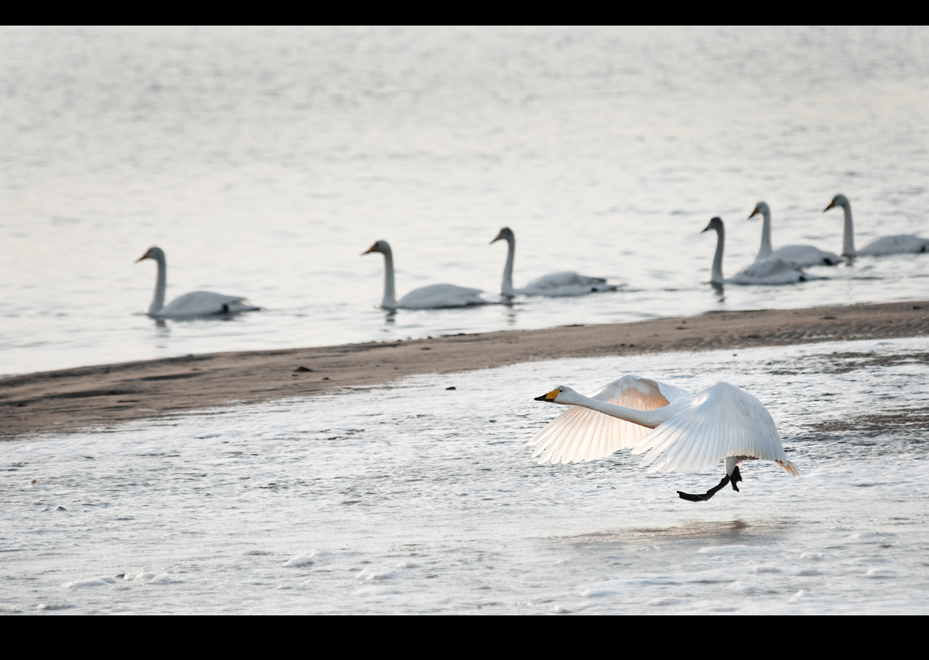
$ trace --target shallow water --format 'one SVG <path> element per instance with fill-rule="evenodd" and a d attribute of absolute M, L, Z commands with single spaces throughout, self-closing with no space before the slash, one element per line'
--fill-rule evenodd
<path fill-rule="evenodd" d="M 929 29 L 917 28 L 56 28 L 0 27 L 0 283 L 0 374 L 205 352 L 315 345 L 569 324 L 615 322 L 728 309 L 787 307 L 925 298 L 929 257 L 862 259 L 851 268 L 819 269 L 831 279 L 786 287 L 728 287 L 722 300 L 706 283 L 715 241 L 700 232 L 714 214 L 728 221 L 726 274 L 751 262 L 760 241 L 760 222 L 744 220 L 759 199 L 772 205 L 774 247 L 803 241 L 837 252 L 841 245 L 841 215 L 821 212 L 837 191 L 852 199 L 859 247 L 878 234 L 927 233 Z M 571 300 L 529 300 L 515 306 L 386 314 L 378 310 L 383 276 L 380 255 L 359 256 L 377 238 L 391 241 L 397 261 L 398 294 L 428 283 L 449 282 L 498 292 L 505 249 L 488 243 L 505 224 L 517 235 L 515 286 L 548 272 L 572 269 L 626 285 L 623 291 Z M 168 299 L 198 288 L 247 296 L 266 311 L 220 320 L 157 324 L 145 316 L 156 277 L 153 263 L 132 264 L 152 244 L 168 253 Z"/>
<path fill-rule="evenodd" d="M 616 358 L 558 360 L 473 372 L 408 378 L 391 385 L 125 424 L 93 433 L 36 436 L 4 444 L 0 480 L 5 505 L 0 513 L 0 612 L 95 613 L 857 613 L 929 613 L 929 465 L 925 451 L 929 340 L 923 338 Z M 557 383 L 589 390 L 624 373 L 647 374 L 696 392 L 720 379 L 747 388 L 767 405 L 802 476 L 795 479 L 773 464 L 746 463 L 740 493 L 724 490 L 706 504 L 677 499 L 676 490 L 702 491 L 718 482 L 722 468 L 694 474 L 647 474 L 627 452 L 587 464 L 538 466 L 525 443 L 560 410 L 531 400 Z"/>

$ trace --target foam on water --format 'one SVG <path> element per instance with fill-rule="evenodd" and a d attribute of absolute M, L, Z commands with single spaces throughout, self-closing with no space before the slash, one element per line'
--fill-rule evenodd
<path fill-rule="evenodd" d="M 0 516 L 3 557 L 1 612 L 63 611 L 78 613 L 186 612 L 251 613 L 633 613 L 735 612 L 740 613 L 924 613 L 929 611 L 925 554 L 929 540 L 929 465 L 924 454 L 927 339 L 822 344 L 708 353 L 550 361 L 476 372 L 414 377 L 384 386 L 121 425 L 103 432 L 41 437 L 5 444 L 0 483 L 6 504 Z M 559 411 L 531 400 L 558 381 L 588 390 L 626 372 L 646 374 L 695 391 L 723 379 L 754 392 L 768 407 L 802 476 L 794 479 L 772 463 L 746 463 L 741 493 L 724 490 L 709 502 L 696 504 L 677 499 L 675 490 L 701 490 L 717 482 L 722 468 L 696 474 L 647 474 L 627 451 L 593 463 L 537 466 L 525 443 Z"/>

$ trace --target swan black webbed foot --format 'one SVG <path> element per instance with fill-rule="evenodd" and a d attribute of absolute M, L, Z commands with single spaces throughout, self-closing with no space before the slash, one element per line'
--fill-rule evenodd
<path fill-rule="evenodd" d="M 731 475 L 729 475 L 732 489 L 740 493 L 737 483 L 742 481 L 740 470 L 738 465 L 736 465 Z"/>
<path fill-rule="evenodd" d="M 713 497 L 718 491 L 724 488 L 727 484 L 731 484 L 734 491 L 739 491 L 737 484 L 742 478 L 738 466 L 736 466 L 731 475 L 727 475 L 722 479 L 718 485 L 712 488 L 703 494 L 691 494 L 680 491 L 677 491 L 681 498 L 690 501 L 706 501 Z"/>
<path fill-rule="evenodd" d="M 688 500 L 692 502 L 705 502 L 724 488 L 731 482 L 733 490 L 740 490 L 736 485 L 736 481 L 742 481 L 742 475 L 737 472 L 738 466 L 732 473 L 731 479 L 728 474 L 718 484 L 701 495 L 692 495 L 680 490 L 676 493 L 680 495 L 682 500 Z"/>

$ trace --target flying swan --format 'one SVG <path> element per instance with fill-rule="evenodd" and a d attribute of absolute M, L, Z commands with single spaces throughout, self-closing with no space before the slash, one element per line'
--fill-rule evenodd
<path fill-rule="evenodd" d="M 261 308 L 243 303 L 246 298 L 202 291 L 190 292 L 179 297 L 164 307 L 166 284 L 166 259 L 164 251 L 158 247 L 151 247 L 135 263 L 151 258 L 157 262 L 157 278 L 154 296 L 147 315 L 157 318 L 189 318 L 258 310 Z"/>
<path fill-rule="evenodd" d="M 799 268 L 824 265 L 831 266 L 839 263 L 843 260 L 839 255 L 819 249 L 810 245 L 788 245 L 772 251 L 771 242 L 771 212 L 769 206 L 763 201 L 759 201 L 749 217 L 749 219 L 759 214 L 763 216 L 761 245 L 755 260 L 757 262 L 773 258 L 782 260 L 792 266 Z"/>
<path fill-rule="evenodd" d="M 404 309 L 424 309 L 458 307 L 487 304 L 485 300 L 480 297 L 482 290 L 447 284 L 434 284 L 415 289 L 407 294 L 397 302 L 395 298 L 395 284 L 392 251 L 388 243 L 383 240 L 378 240 L 361 255 L 377 252 L 384 254 L 385 272 L 384 296 L 380 307 L 387 310 Z"/>
<path fill-rule="evenodd" d="M 856 251 L 854 245 L 854 236 L 851 207 L 848 199 L 843 194 L 837 194 L 823 212 L 827 211 L 837 206 L 842 206 L 844 213 L 843 249 L 842 255 L 851 258 L 857 255 L 870 256 L 880 256 L 896 254 L 929 252 L 929 240 L 913 235 L 895 235 L 878 238 L 873 240 L 860 250 Z"/>
<path fill-rule="evenodd" d="M 637 376 L 627 375 L 608 384 L 588 397 L 565 386 L 559 386 L 534 400 L 574 406 L 553 420 L 528 443 L 536 447 L 532 454 L 539 462 L 568 463 L 600 459 L 622 449 L 632 448 L 632 454 L 646 454 L 640 464 L 651 472 L 693 471 L 715 466 L 721 460 L 725 460 L 725 475 L 718 485 L 703 494 L 691 494 L 677 491 L 681 499 L 704 502 L 729 483 L 738 492 L 737 483 L 742 480 L 738 464 L 751 459 L 772 460 L 792 475 L 799 476 L 799 470 L 786 456 L 778 433 L 770 414 L 758 399 L 741 389 L 725 382 L 719 382 L 694 397 L 680 388 Z"/>
<path fill-rule="evenodd" d="M 515 250 L 515 235 L 509 227 L 503 227 L 491 244 L 499 240 L 506 240 L 508 247 L 507 258 L 503 273 L 501 296 L 512 297 L 519 295 L 557 297 L 586 295 L 593 292 L 612 291 L 616 290 L 617 286 L 607 284 L 605 279 L 585 276 L 572 272 L 561 272 L 549 274 L 538 278 L 530 282 L 526 287 L 519 289 L 513 288 L 513 269 Z"/>
<path fill-rule="evenodd" d="M 725 231 L 723 221 L 718 217 L 713 217 L 703 232 L 715 230 L 718 236 L 716 250 L 711 270 L 711 284 L 718 286 L 728 283 L 742 285 L 777 285 L 793 283 L 821 278 L 817 276 L 809 275 L 799 268 L 791 265 L 781 259 L 773 258 L 755 262 L 739 271 L 735 276 L 729 279 L 724 279 L 722 272 L 722 265 L 725 237 Z"/>

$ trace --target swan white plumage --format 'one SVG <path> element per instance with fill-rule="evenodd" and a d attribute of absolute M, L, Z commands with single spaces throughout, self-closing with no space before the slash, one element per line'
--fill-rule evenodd
<path fill-rule="evenodd" d="M 827 211 L 837 206 L 842 206 L 844 213 L 843 248 L 842 255 L 851 258 L 857 256 L 881 256 L 897 254 L 929 252 L 929 239 L 922 238 L 914 235 L 895 235 L 877 238 L 868 243 L 865 247 L 857 251 L 854 246 L 854 234 L 850 201 L 843 194 L 837 194 L 823 212 Z"/>
<path fill-rule="evenodd" d="M 534 280 L 521 289 L 514 289 L 513 284 L 513 271 L 515 252 L 515 235 L 511 229 L 505 226 L 491 242 L 491 244 L 499 240 L 505 240 L 508 246 L 507 257 L 504 269 L 501 288 L 501 295 L 508 297 L 513 297 L 517 295 L 559 297 L 586 295 L 594 292 L 615 291 L 618 286 L 607 284 L 605 279 L 580 275 L 574 272 L 561 272 L 545 275 Z"/>
<path fill-rule="evenodd" d="M 727 283 L 743 285 L 777 285 L 794 283 L 822 278 L 805 273 L 802 269 L 791 265 L 781 259 L 773 258 L 755 262 L 739 271 L 734 277 L 725 280 L 722 273 L 722 262 L 724 249 L 725 233 L 723 221 L 718 217 L 713 217 L 703 232 L 713 230 L 717 231 L 717 245 L 711 270 L 711 283 L 717 286 Z"/>
<path fill-rule="evenodd" d="M 769 206 L 763 201 L 759 201 L 748 218 L 761 214 L 763 219 L 761 245 L 755 260 L 757 262 L 769 259 L 780 259 L 788 264 L 799 268 L 824 265 L 835 265 L 841 262 L 842 258 L 838 255 L 809 245 L 792 245 L 784 246 L 776 250 L 772 250 L 771 235 L 771 212 Z"/>
<path fill-rule="evenodd" d="M 388 310 L 402 309 L 430 309 L 482 305 L 487 303 L 481 296 L 481 289 L 462 287 L 449 284 L 437 284 L 425 286 L 412 291 L 396 302 L 393 259 L 390 245 L 385 240 L 378 240 L 361 255 L 377 252 L 384 254 L 385 272 L 384 294 L 381 307 Z"/>
<path fill-rule="evenodd" d="M 641 465 L 651 472 L 689 471 L 704 469 L 725 461 L 725 476 L 719 485 L 699 496 L 677 491 L 684 500 L 701 501 L 708 499 L 730 482 L 735 491 L 741 476 L 738 465 L 747 459 L 773 460 L 792 475 L 799 475 L 799 470 L 787 457 L 773 420 L 765 407 L 758 399 L 741 389 L 725 382 L 719 382 L 694 397 L 678 387 L 636 376 L 626 375 L 587 397 L 566 386 L 559 386 L 534 400 L 574 406 L 551 422 L 528 443 L 536 447 L 532 455 L 541 462 L 568 463 L 600 459 L 621 449 L 631 448 L 633 454 L 645 454 Z"/>
<path fill-rule="evenodd" d="M 178 297 L 168 305 L 164 305 L 166 286 L 166 259 L 164 251 L 158 247 L 151 247 L 135 263 L 151 258 L 157 262 L 157 278 L 154 296 L 148 312 L 150 316 L 158 318 L 189 318 L 260 310 L 261 308 L 244 303 L 246 298 L 202 291 L 191 292 Z"/>

